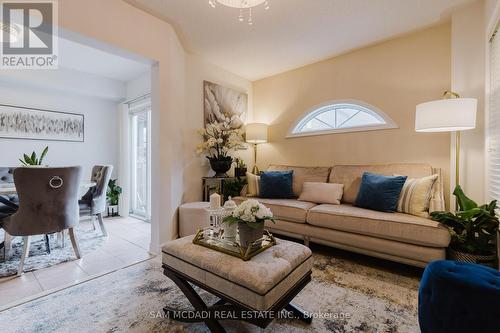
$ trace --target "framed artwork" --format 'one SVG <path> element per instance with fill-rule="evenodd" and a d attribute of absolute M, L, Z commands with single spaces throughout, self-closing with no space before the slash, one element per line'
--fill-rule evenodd
<path fill-rule="evenodd" d="M 242 127 L 245 122 L 247 116 L 248 102 L 248 95 L 230 88 L 224 87 L 212 82 L 204 81 L 204 112 L 205 126 L 210 123 L 217 122 L 225 122 L 229 123 L 231 128 L 238 129 Z"/>
<path fill-rule="evenodd" d="M 61 141 L 84 142 L 84 115 L 71 113 L 47 110 L 41 109 L 1 104 L 0 105 L 0 138 L 42 140 Z"/>

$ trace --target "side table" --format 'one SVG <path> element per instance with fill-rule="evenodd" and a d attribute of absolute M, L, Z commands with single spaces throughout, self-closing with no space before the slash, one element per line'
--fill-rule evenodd
<path fill-rule="evenodd" d="M 216 193 L 223 196 L 224 192 L 225 184 L 230 181 L 234 181 L 238 179 L 235 177 L 202 177 L 202 188 L 203 190 L 202 195 L 203 201 L 210 201 L 210 194 Z"/>

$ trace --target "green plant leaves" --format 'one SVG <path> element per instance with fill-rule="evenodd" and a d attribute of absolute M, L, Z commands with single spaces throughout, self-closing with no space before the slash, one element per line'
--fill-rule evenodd
<path fill-rule="evenodd" d="M 477 203 L 472 200 L 465 195 L 460 185 L 457 185 L 453 193 L 455 196 L 461 211 L 467 210 L 478 207 Z"/>
<path fill-rule="evenodd" d="M 42 153 L 39 159 L 38 160 L 37 155 L 35 151 L 32 152 L 31 156 L 26 155 L 28 154 L 23 154 L 23 156 L 24 160 L 20 159 L 21 163 L 25 166 L 34 165 L 41 165 L 44 159 L 48 152 L 48 146 L 46 146 L 42 152 Z"/>
<path fill-rule="evenodd" d="M 118 205 L 120 195 L 122 192 L 122 188 L 116 184 L 117 179 L 112 180 L 111 178 L 108 183 L 107 196 L 108 203 L 111 205 Z"/>
<path fill-rule="evenodd" d="M 474 254 L 490 254 L 495 252 L 497 239 L 497 233 L 499 222 L 495 212 L 497 203 L 496 200 L 480 206 L 464 194 L 460 186 L 457 186 L 454 191 L 460 210 L 454 214 L 450 212 L 432 212 L 430 215 L 432 219 L 441 223 L 447 227 L 452 238 L 451 246 L 457 250 L 463 251 Z"/>
<path fill-rule="evenodd" d="M 42 153 L 39 160 L 39 164 L 41 165 L 43 160 L 48 152 L 48 146 L 46 146 L 42 152 Z"/>

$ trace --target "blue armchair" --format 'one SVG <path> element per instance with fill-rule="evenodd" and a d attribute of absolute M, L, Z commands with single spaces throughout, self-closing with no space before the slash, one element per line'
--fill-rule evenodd
<path fill-rule="evenodd" d="M 422 333 L 465 333 L 498 332 L 500 325 L 500 271 L 481 265 L 445 260 L 430 262 L 424 271 L 419 290 L 419 325 Z"/>

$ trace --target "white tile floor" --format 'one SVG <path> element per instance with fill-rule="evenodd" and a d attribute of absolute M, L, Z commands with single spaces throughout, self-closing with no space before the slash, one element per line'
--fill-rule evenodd
<path fill-rule="evenodd" d="M 153 257 L 148 252 L 150 241 L 150 224 L 137 219 L 117 217 L 104 219 L 105 225 L 109 235 L 103 245 L 98 249 L 89 253 L 84 253 L 81 259 L 63 263 L 50 267 L 27 273 L 20 277 L 14 277 L 0 278 L 0 309 L 28 298 L 32 298 L 50 291 L 78 283 L 93 276 L 101 275 Z"/>

